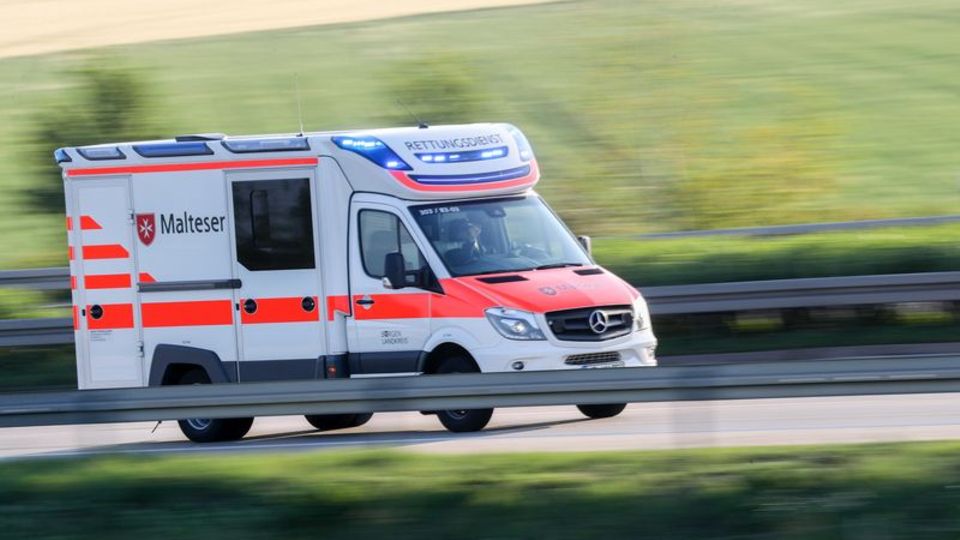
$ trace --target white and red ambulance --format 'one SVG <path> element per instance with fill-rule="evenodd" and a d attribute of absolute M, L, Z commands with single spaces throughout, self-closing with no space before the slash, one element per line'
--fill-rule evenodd
<path fill-rule="evenodd" d="M 474 372 L 496 372 L 656 365 L 654 336 L 646 303 L 635 289 L 593 262 L 590 255 L 532 188 L 540 178 L 537 162 L 523 133 L 507 123 L 245 137 L 194 135 L 174 139 L 58 149 L 55 156 L 63 170 L 79 388 L 97 388 Z M 247 433 L 253 419 L 186 419 L 179 423 L 186 436 L 197 441 L 236 439 Z M 451 431 L 482 430 L 493 412 L 489 410 L 433 411 Z M 307 416 L 318 429 L 349 427 L 365 423 L 370 414 Z M 599 417 L 618 415 L 624 405 L 580 406 L 585 415 Z"/>

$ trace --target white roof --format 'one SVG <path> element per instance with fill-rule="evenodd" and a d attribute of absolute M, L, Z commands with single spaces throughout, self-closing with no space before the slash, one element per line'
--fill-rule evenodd
<path fill-rule="evenodd" d="M 223 163 L 223 168 L 242 169 L 245 161 L 256 167 L 289 165 L 305 158 L 334 158 L 345 173 L 354 190 L 389 194 L 406 199 L 432 199 L 522 192 L 532 187 L 539 178 L 539 171 L 531 149 L 521 132 L 509 124 L 482 123 L 478 124 L 374 129 L 337 132 L 229 137 L 221 135 L 197 135 L 165 140 L 116 143 L 56 150 L 56 156 L 67 177 L 121 174 L 145 174 L 171 171 L 170 164 L 195 164 L 207 169 Z"/>

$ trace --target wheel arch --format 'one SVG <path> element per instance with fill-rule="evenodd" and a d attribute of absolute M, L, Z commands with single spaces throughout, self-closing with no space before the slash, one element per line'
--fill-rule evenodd
<path fill-rule="evenodd" d="M 463 346 L 454 342 L 443 342 L 435 347 L 425 355 L 423 362 L 422 371 L 423 374 L 435 374 L 442 360 L 455 355 L 462 356 L 470 360 L 476 367 L 478 371 L 481 371 L 478 363 L 471 353 Z"/>
<path fill-rule="evenodd" d="M 160 386 L 173 384 L 188 371 L 195 369 L 200 369 L 204 371 L 211 382 L 215 384 L 220 383 L 232 382 L 218 355 L 213 351 L 207 349 L 165 344 L 160 344 L 155 348 L 151 363 L 148 386 Z"/>

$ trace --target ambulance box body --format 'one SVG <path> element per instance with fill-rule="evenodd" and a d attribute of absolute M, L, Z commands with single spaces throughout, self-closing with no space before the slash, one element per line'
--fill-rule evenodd
<path fill-rule="evenodd" d="M 205 136 L 60 149 L 55 153 L 64 177 L 79 388 L 83 389 L 174 384 L 189 370 L 203 370 L 210 382 L 242 382 L 435 373 L 450 355 L 464 358 L 482 372 L 521 371 L 655 365 L 655 340 L 644 300 L 633 287 L 594 263 L 589 254 L 533 189 L 540 176 L 537 162 L 522 132 L 507 124 L 468 125 L 248 137 Z"/>

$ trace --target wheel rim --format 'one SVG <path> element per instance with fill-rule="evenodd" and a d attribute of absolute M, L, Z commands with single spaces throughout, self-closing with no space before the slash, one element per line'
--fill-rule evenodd
<path fill-rule="evenodd" d="M 187 424 L 192 428 L 198 431 L 203 431 L 209 428 L 212 422 L 212 419 L 206 418 L 192 418 L 186 420 Z"/>
<path fill-rule="evenodd" d="M 467 416 L 468 412 L 467 410 L 448 410 L 447 413 L 452 419 L 458 420 L 462 420 Z"/>
<path fill-rule="evenodd" d="M 187 424 L 193 429 L 199 431 L 204 431 L 208 429 L 212 423 L 213 420 L 208 418 L 192 418 L 186 420 Z M 202 383 L 195 383 L 192 385 L 198 385 Z"/>

